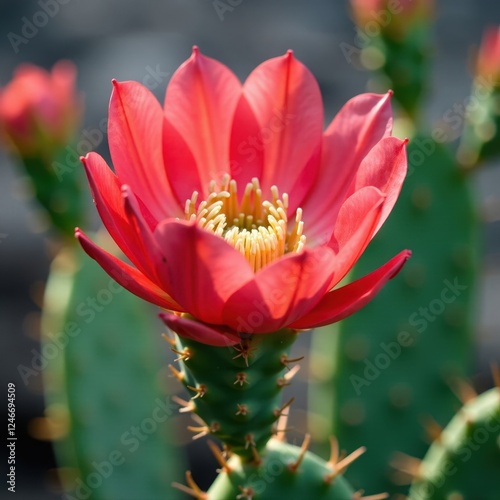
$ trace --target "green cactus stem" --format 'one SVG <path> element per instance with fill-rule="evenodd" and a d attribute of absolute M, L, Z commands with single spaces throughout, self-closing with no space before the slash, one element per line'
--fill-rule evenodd
<path fill-rule="evenodd" d="M 310 411 L 318 417 L 311 421 L 311 433 L 315 439 L 324 440 L 332 433 L 349 449 L 364 445 L 378 453 L 367 457 L 368 467 L 364 468 L 358 463 L 348 470 L 347 477 L 355 486 L 401 493 L 405 491 L 393 485 L 389 463 L 392 454 L 398 450 L 421 458 L 427 448 L 420 420 L 421 415 L 432 414 L 440 422 L 447 422 L 456 411 L 456 399 L 449 389 L 449 382 L 456 377 L 469 378 L 473 357 L 474 296 L 480 251 L 477 216 L 470 192 L 469 179 L 459 168 L 447 148 L 422 135 L 410 141 L 408 151 L 410 170 L 393 213 L 361 258 L 353 273 L 352 279 L 362 276 L 388 256 L 404 246 L 412 250 L 413 256 L 399 278 L 382 290 L 376 301 L 366 306 L 362 312 L 313 335 L 312 367 L 317 384 L 312 384 L 310 392 Z"/>
<path fill-rule="evenodd" d="M 498 386 L 491 389 L 467 402 L 454 417 L 433 443 L 419 466 L 409 494 L 409 500 L 439 500 L 443 499 L 484 500 L 496 500 L 500 498 L 500 377 L 498 377 Z"/>
<path fill-rule="evenodd" d="M 289 404 L 281 405 L 281 392 L 299 367 L 288 369 L 291 361 L 288 357 L 290 348 L 297 336 L 296 332 L 286 329 L 275 333 L 266 335 L 250 335 L 238 345 L 225 347 L 212 347 L 184 338 L 178 337 L 173 348 L 179 355 L 180 371 L 172 366 L 171 370 L 185 386 L 192 397 L 189 402 L 184 402 L 186 409 L 194 412 L 204 423 L 199 427 L 189 427 L 199 437 L 210 434 L 220 439 L 231 452 L 241 457 L 244 462 L 252 461 L 256 453 L 263 449 L 270 438 L 280 430 L 276 427 L 282 413 Z"/>
<path fill-rule="evenodd" d="M 382 500 L 388 497 L 385 493 L 364 497 L 362 491 L 355 492 L 343 476 L 347 467 L 366 451 L 364 447 L 358 449 L 349 455 L 339 454 L 338 442 L 332 437 L 331 441 L 331 454 L 328 462 L 308 451 L 311 436 L 307 434 L 301 447 L 288 444 L 281 439 L 272 438 L 267 444 L 262 455 L 255 455 L 253 462 L 245 462 L 236 454 L 227 459 L 215 443 L 209 441 L 209 445 L 221 467 L 217 478 L 207 492 L 202 491 L 196 484 L 189 471 L 185 474 L 188 486 L 177 483 L 172 485 L 199 500 L 272 500 L 280 498 L 312 498 L 320 500 Z"/>
<path fill-rule="evenodd" d="M 46 354 L 43 372 L 47 408 L 46 413 L 52 423 L 52 428 L 62 430 L 54 439 L 58 464 L 62 469 L 73 468 L 78 475 L 64 484 L 67 493 L 63 499 L 88 498 L 94 500 L 128 500 L 165 498 L 171 482 L 182 470 L 183 453 L 172 443 L 178 406 L 169 395 L 164 383 L 169 378 L 159 376 L 164 368 L 160 337 L 153 332 L 162 330 L 154 308 L 121 288 L 94 262 L 86 257 L 80 250 L 66 248 L 54 259 L 46 290 L 42 322 L 43 336 L 41 352 Z M 170 491 L 168 499 L 179 498 L 176 491 Z"/>

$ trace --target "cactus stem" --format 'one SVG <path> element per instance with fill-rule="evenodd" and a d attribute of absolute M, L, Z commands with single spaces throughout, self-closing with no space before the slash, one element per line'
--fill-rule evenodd
<path fill-rule="evenodd" d="M 201 398 L 202 397 L 206 394 L 207 390 L 206 386 L 204 384 L 200 384 L 198 387 L 194 387 L 189 385 L 187 385 L 187 388 L 197 393 L 196 394 L 196 395 L 191 398 L 193 400 L 197 398 Z"/>
<path fill-rule="evenodd" d="M 238 487 L 242 493 L 238 495 L 237 495 L 236 499 L 239 500 L 251 500 L 253 499 L 254 491 L 251 487 L 246 487 L 238 486 Z"/>
<path fill-rule="evenodd" d="M 208 500 L 208 496 L 207 493 L 200 489 L 197 485 L 193 479 L 190 471 L 186 471 L 186 479 L 188 486 L 175 482 L 172 483 L 172 486 L 185 493 L 193 497 L 198 500 Z"/>
<path fill-rule="evenodd" d="M 295 365 L 293 368 L 282 377 L 277 380 L 277 386 L 282 387 L 290 385 L 292 379 L 297 373 L 300 369 L 300 365 Z"/>
<path fill-rule="evenodd" d="M 291 397 L 290 400 L 283 405 L 281 407 L 274 410 L 274 414 L 277 418 L 282 416 L 284 411 L 291 406 L 295 399 L 295 397 Z"/>
<path fill-rule="evenodd" d="M 175 353 L 179 355 L 179 357 L 175 359 L 176 362 L 181 361 L 186 361 L 190 359 L 191 355 L 191 354 L 188 348 L 187 347 L 182 351 L 177 350 L 175 347 L 171 347 L 171 350 Z"/>
<path fill-rule="evenodd" d="M 431 416 L 425 416 L 424 419 L 423 424 L 425 432 L 430 442 L 436 441 L 441 442 L 441 436 L 443 429 Z"/>
<path fill-rule="evenodd" d="M 181 406 L 183 407 L 179 409 L 179 413 L 185 413 L 194 411 L 195 407 L 195 404 L 191 401 L 186 401 L 179 397 L 175 395 L 171 397 L 173 401 L 174 401 Z"/>
<path fill-rule="evenodd" d="M 332 472 L 325 477 L 325 482 L 329 484 L 335 479 L 338 475 L 343 474 L 348 467 L 350 465 L 366 451 L 366 447 L 360 447 L 350 454 L 336 463 L 329 461 L 328 465 L 333 469 Z"/>
<path fill-rule="evenodd" d="M 228 464 L 221 451 L 213 441 L 208 441 L 208 445 L 213 454 L 220 465 L 221 465 L 222 469 L 217 471 L 219 472 L 222 470 L 228 474 L 229 474 L 233 471 L 229 465 Z"/>
<path fill-rule="evenodd" d="M 296 358 L 291 359 L 286 356 L 287 355 L 282 355 L 280 359 L 281 363 L 286 366 L 286 368 L 290 370 L 289 364 L 299 362 L 304 359 L 304 356 L 303 356 Z"/>
<path fill-rule="evenodd" d="M 249 414 L 250 412 L 247 405 L 245 404 L 241 404 L 237 403 L 237 412 L 235 413 L 237 416 L 240 415 L 245 416 Z"/>
<path fill-rule="evenodd" d="M 243 372 L 239 372 L 236 376 L 236 380 L 235 380 L 234 384 L 240 384 L 240 386 L 243 386 L 244 383 L 249 384 L 247 374 Z"/>
<path fill-rule="evenodd" d="M 296 461 L 288 465 L 289 470 L 294 473 L 297 472 L 297 471 L 300 466 L 302 462 L 306 452 L 308 449 L 310 444 L 311 438 L 310 434 L 306 434 L 303 441 L 299 455 Z"/>
<path fill-rule="evenodd" d="M 248 339 L 243 339 L 240 344 L 232 347 L 240 354 L 238 354 L 232 358 L 235 359 L 242 357 L 244 360 L 247 367 L 249 366 L 249 358 L 254 356 L 255 347 L 251 345 Z"/>
<path fill-rule="evenodd" d="M 496 363 L 492 363 L 491 368 L 493 379 L 495 384 L 498 389 L 500 389 L 500 371 L 499 367 Z"/>
<path fill-rule="evenodd" d="M 184 374 L 182 373 L 178 370 L 172 365 L 168 365 L 168 367 L 172 374 L 178 381 L 183 382 L 184 378 Z"/>

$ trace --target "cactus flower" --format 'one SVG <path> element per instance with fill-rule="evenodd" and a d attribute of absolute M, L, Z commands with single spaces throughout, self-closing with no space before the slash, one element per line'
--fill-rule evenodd
<path fill-rule="evenodd" d="M 434 0 L 351 0 L 351 8 L 355 19 L 362 32 L 370 37 L 377 36 L 381 31 L 386 34 L 398 38 L 403 38 L 408 31 L 414 26 L 427 22 L 431 16 L 434 8 Z"/>
<path fill-rule="evenodd" d="M 50 72 L 31 64 L 25 64 L 18 67 L 11 82 L 0 91 L 0 133 L 9 146 L 13 148 L 23 157 L 45 156 L 70 141 L 80 120 L 81 110 L 81 100 L 77 93 L 75 85 L 76 69 L 70 61 L 61 61 L 56 63 Z"/>
<path fill-rule="evenodd" d="M 500 86 L 500 27 L 491 27 L 485 31 L 477 56 L 477 66 L 476 70 L 477 76 L 482 76 L 487 79 L 491 79 L 493 84 L 496 86 Z"/>
<path fill-rule="evenodd" d="M 75 233 L 85 251 L 118 282 L 134 294 L 167 310 L 161 317 L 177 334 L 210 345 L 225 345 L 238 342 L 240 334 L 265 334 L 285 328 L 307 329 L 335 322 L 362 308 L 401 267 L 410 254 L 405 250 L 370 274 L 343 287 L 337 287 L 388 216 L 398 196 L 407 168 L 405 141 L 391 136 L 392 117 L 389 94 L 363 94 L 347 102 L 323 133 L 323 105 L 318 83 L 305 66 L 289 51 L 286 55 L 265 61 L 252 72 L 243 85 L 224 64 L 202 55 L 196 47 L 191 56 L 174 74 L 168 86 L 163 108 L 144 86 L 135 82 L 114 82 L 109 113 L 109 145 L 115 173 L 98 154 L 90 153 L 83 160 L 95 203 L 108 232 L 131 262 L 125 263 L 94 244 L 78 227 Z"/>

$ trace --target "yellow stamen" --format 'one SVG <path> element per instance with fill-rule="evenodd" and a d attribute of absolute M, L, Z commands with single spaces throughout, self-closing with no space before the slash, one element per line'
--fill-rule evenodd
<path fill-rule="evenodd" d="M 244 255 L 255 272 L 289 252 L 300 253 L 306 244 L 301 207 L 296 210 L 293 227 L 289 232 L 287 212 L 289 199 L 285 192 L 281 197 L 276 186 L 271 187 L 271 201 L 262 199 L 262 191 L 257 178 L 246 184 L 242 200 L 238 202 L 237 182 L 225 174 L 218 189 L 216 181 L 211 181 L 209 185 L 209 196 L 198 204 L 199 193 L 195 191 L 185 204 L 185 219 L 196 222 L 199 226 L 223 238 L 237 250 Z"/>

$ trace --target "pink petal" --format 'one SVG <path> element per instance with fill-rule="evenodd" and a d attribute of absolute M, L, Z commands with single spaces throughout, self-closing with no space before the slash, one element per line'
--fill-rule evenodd
<path fill-rule="evenodd" d="M 136 269 L 117 258 L 96 245 L 81 231 L 77 228 L 75 231 L 75 235 L 86 253 L 98 263 L 106 272 L 110 276 L 122 286 L 134 294 L 147 301 L 154 304 L 167 309 L 182 312 L 182 308 L 167 294 Z"/>
<path fill-rule="evenodd" d="M 121 183 L 130 185 L 135 194 L 143 201 L 157 220 L 172 216 L 176 216 L 183 213 L 183 208 L 179 207 L 168 182 L 163 161 L 162 138 L 164 117 L 161 106 L 151 92 L 142 85 L 136 82 L 126 82 L 120 83 L 113 81 L 114 87 L 110 102 L 108 127 L 110 151 L 114 167 Z"/>
<path fill-rule="evenodd" d="M 328 245 L 336 251 L 336 270 L 329 289 L 339 283 L 359 258 L 367 246 L 374 234 L 381 215 L 385 196 L 377 188 L 369 186 L 361 189 L 348 198 L 341 208 L 335 226 L 335 231 Z"/>
<path fill-rule="evenodd" d="M 204 189 L 196 161 L 192 153 L 185 140 L 169 120 L 165 118 L 163 132 L 163 154 L 166 167 L 167 177 L 178 204 L 184 208 L 187 200 L 191 198 L 193 192 L 204 193 Z"/>
<path fill-rule="evenodd" d="M 372 94 L 363 94 L 348 101 L 333 120 L 324 134 L 322 148 L 322 155 L 320 171 L 318 177 L 321 182 L 316 182 L 302 206 L 304 213 L 304 221 L 310 243 L 321 244 L 327 241 L 331 232 L 331 221 L 335 219 L 362 161 L 367 154 L 382 138 L 390 135 L 392 127 L 392 113 L 390 103 L 391 92 L 384 95 Z"/>
<path fill-rule="evenodd" d="M 216 60 L 203 56 L 195 46 L 191 56 L 174 74 L 168 86 L 165 101 L 165 114 L 169 122 L 173 124 L 190 149 L 198 166 L 199 176 L 204 194 L 207 194 L 208 183 L 212 180 L 220 181 L 222 174 L 230 172 L 229 157 L 229 144 L 234 112 L 241 93 L 241 84 L 234 74 L 225 66 Z"/>
<path fill-rule="evenodd" d="M 237 344 L 241 341 L 238 336 L 230 334 L 209 325 L 177 315 L 165 313 L 160 313 L 160 317 L 168 327 L 180 336 L 205 344 L 214 346 L 227 347 Z"/>
<path fill-rule="evenodd" d="M 122 193 L 126 215 L 128 220 L 128 226 L 135 235 L 136 251 L 138 255 L 137 259 L 141 259 L 141 267 L 137 266 L 140 269 L 144 267 L 143 273 L 153 282 L 159 285 L 165 291 L 171 295 L 171 285 L 164 274 L 157 274 L 158 264 L 162 261 L 163 257 L 152 232 L 141 213 L 138 202 L 128 186 L 122 186 Z"/>
<path fill-rule="evenodd" d="M 339 321 L 361 309 L 374 298 L 388 280 L 395 276 L 401 269 L 405 262 L 411 255 L 411 251 L 405 250 L 398 254 L 385 264 L 373 272 L 358 280 L 341 288 L 328 292 L 314 309 L 300 319 L 290 325 L 291 328 L 302 329 L 308 329 L 327 325 Z"/>
<path fill-rule="evenodd" d="M 150 275 L 151 269 L 148 265 L 147 254 L 140 245 L 141 239 L 138 234 L 130 224 L 125 209 L 120 182 L 101 156 L 95 153 L 89 153 L 82 161 L 84 165 L 96 207 L 103 222 L 110 235 L 127 257 L 144 273 Z"/>
<path fill-rule="evenodd" d="M 262 180 L 262 174 L 264 163 L 264 149 L 258 140 L 261 128 L 245 95 L 241 96 L 235 111 L 231 136 L 230 151 L 230 158 L 231 176 L 238 184 L 240 188 L 238 193 L 241 199 L 245 186 L 255 177 Z"/>
<path fill-rule="evenodd" d="M 224 311 L 224 323 L 229 325 L 235 330 L 247 333 L 270 333 L 278 330 L 306 313 L 321 299 L 328 288 L 335 266 L 334 252 L 326 246 L 312 249 L 307 249 L 300 254 L 290 254 L 261 269 L 255 276 L 254 280 L 239 288 L 227 301 Z"/>
<path fill-rule="evenodd" d="M 186 221 L 167 220 L 160 224 L 155 233 L 155 238 L 165 257 L 158 270 L 159 275 L 165 273 L 172 286 L 171 292 L 175 300 L 189 313 L 201 321 L 214 324 L 221 324 L 223 307 L 228 298 L 240 287 L 253 278 L 253 271 L 244 256 L 237 251 L 220 237 Z"/>
<path fill-rule="evenodd" d="M 259 123 L 260 129 L 255 147 L 264 149 L 264 166 L 262 182 L 263 192 L 267 196 L 272 185 L 277 185 L 282 193 L 287 192 L 290 196 L 291 209 L 294 209 L 302 200 L 304 194 L 316 178 L 318 163 L 309 164 L 310 158 L 317 153 L 320 146 L 323 124 L 323 104 L 318 84 L 307 68 L 294 57 L 290 50 L 285 56 L 274 58 L 263 63 L 252 72 L 244 84 L 244 94 Z M 308 164 L 308 172 L 300 184 L 296 184 L 296 180 L 301 177 Z"/>
<path fill-rule="evenodd" d="M 406 140 L 403 141 L 394 137 L 388 137 L 381 140 L 367 155 L 363 160 L 349 191 L 354 192 L 366 186 L 375 186 L 386 195 L 383 205 L 381 216 L 375 232 L 377 232 L 389 215 L 399 195 L 407 171 Z"/>

